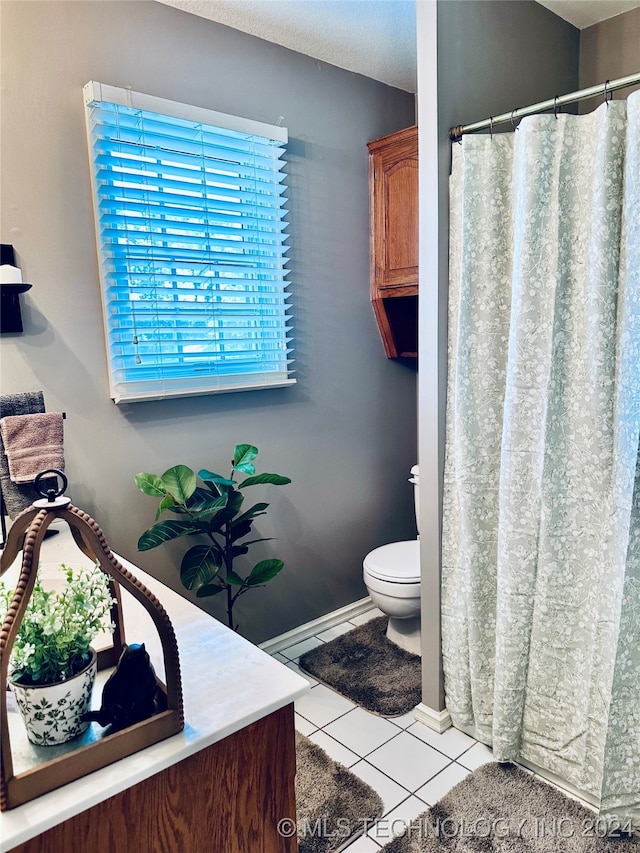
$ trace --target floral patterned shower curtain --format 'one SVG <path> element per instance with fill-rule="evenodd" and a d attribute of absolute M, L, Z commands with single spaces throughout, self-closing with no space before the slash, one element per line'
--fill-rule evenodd
<path fill-rule="evenodd" d="M 640 94 L 603 104 L 590 115 L 528 116 L 513 133 L 463 137 L 463 145 L 454 145 L 451 185 L 449 359 L 443 533 L 442 630 L 447 706 L 455 723 L 493 747 L 497 761 L 524 759 L 550 771 L 601 801 L 601 814 L 640 825 L 640 140 Z"/>

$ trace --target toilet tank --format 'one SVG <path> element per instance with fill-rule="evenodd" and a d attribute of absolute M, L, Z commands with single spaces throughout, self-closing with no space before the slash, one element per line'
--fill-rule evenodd
<path fill-rule="evenodd" d="M 414 504 L 416 523 L 417 530 L 419 536 L 420 528 L 420 521 L 419 523 L 420 514 L 419 510 L 420 506 L 419 481 L 419 465 L 415 464 L 411 469 L 411 476 L 409 480 L 414 486 Z"/>

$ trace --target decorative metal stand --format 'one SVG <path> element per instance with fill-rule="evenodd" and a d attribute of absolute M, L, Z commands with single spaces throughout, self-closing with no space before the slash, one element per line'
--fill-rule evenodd
<path fill-rule="evenodd" d="M 63 486 L 58 490 L 50 489 L 43 498 L 17 516 L 9 532 L 0 561 L 0 576 L 12 565 L 21 550 L 23 554 L 21 571 L 12 602 L 0 633 L 0 712 L 1 738 L 0 811 L 11 809 L 179 732 L 184 728 L 182 692 L 177 642 L 169 617 L 157 598 L 120 563 L 111 551 L 99 526 L 88 514 L 73 506 L 62 494 L 68 482 L 61 471 L 51 470 L 41 473 L 36 481 L 36 488 L 44 475 L 62 477 Z M 147 719 L 52 759 L 22 773 L 14 774 L 7 710 L 7 681 L 10 654 L 36 580 L 41 543 L 50 524 L 58 518 L 67 522 L 77 547 L 109 576 L 111 593 L 116 601 L 110 614 L 115 626 L 112 645 L 98 652 L 98 670 L 115 666 L 125 645 L 125 638 L 120 586 L 128 591 L 149 613 L 157 630 L 163 651 L 166 685 L 158 679 L 158 687 L 165 700 L 165 708 Z"/>

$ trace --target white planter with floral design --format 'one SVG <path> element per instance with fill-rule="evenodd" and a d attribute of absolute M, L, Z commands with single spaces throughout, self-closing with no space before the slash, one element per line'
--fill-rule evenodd
<path fill-rule="evenodd" d="M 90 723 L 82 721 L 82 716 L 90 709 L 91 697 L 97 670 L 97 653 L 91 648 L 92 657 L 89 664 L 72 678 L 54 684 L 42 686 L 25 686 L 12 681 L 11 686 L 26 727 L 28 739 L 34 744 L 44 746 L 65 743 L 86 731 Z"/>

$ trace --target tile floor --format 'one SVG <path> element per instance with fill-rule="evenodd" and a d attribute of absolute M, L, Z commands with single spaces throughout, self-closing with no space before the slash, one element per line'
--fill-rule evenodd
<path fill-rule="evenodd" d="M 366 711 L 299 670 L 297 663 L 300 655 L 322 643 L 327 642 L 361 624 L 382 614 L 376 607 L 306 640 L 292 645 L 273 655 L 286 665 L 299 672 L 311 683 L 311 690 L 296 702 L 296 726 L 299 731 L 321 746 L 330 756 L 349 768 L 378 792 L 384 803 L 383 816 L 366 835 L 355 840 L 343 853 L 375 853 L 412 820 L 442 797 L 471 771 L 492 759 L 491 750 L 459 730 L 452 728 L 441 734 L 416 721 L 412 712 L 400 717 L 385 719 Z M 43 543 L 43 557 L 46 562 L 62 559 L 68 554 L 68 528 L 62 524 L 62 534 Z"/>
<path fill-rule="evenodd" d="M 344 853 L 375 853 L 412 820 L 442 797 L 471 771 L 492 759 L 491 750 L 459 730 L 452 728 L 441 734 L 416 721 L 412 711 L 400 717 L 386 719 L 366 711 L 306 674 L 300 673 L 311 683 L 311 690 L 295 703 L 297 729 L 320 746 L 333 758 L 346 766 L 378 792 L 384 803 L 383 816 L 370 830 L 345 849 Z M 381 614 L 376 607 L 365 613 L 278 652 L 274 656 L 299 673 L 298 658 L 305 652 Z"/>

